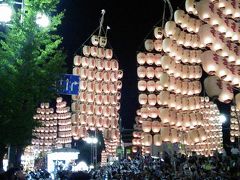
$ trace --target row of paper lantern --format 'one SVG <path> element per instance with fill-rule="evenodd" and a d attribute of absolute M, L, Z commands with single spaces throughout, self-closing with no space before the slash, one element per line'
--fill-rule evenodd
<path fill-rule="evenodd" d="M 46 127 L 50 126 L 53 127 L 51 126 L 56 126 L 57 124 L 57 120 L 52 120 L 48 121 L 42 121 L 41 123 L 43 127 L 46 126 Z M 37 127 L 39 128 L 35 128 L 38 129 L 42 127 Z"/>
<path fill-rule="evenodd" d="M 119 129 L 104 129 L 103 134 L 104 139 L 108 139 L 106 140 L 110 139 L 114 140 L 115 139 L 119 139 L 120 135 Z M 113 143 L 112 145 L 114 145 Z"/>
<path fill-rule="evenodd" d="M 41 120 L 39 119 L 44 120 L 50 120 L 57 119 L 57 114 L 45 114 L 47 115 L 43 114 L 37 114 L 33 116 L 33 119 L 36 119 Z"/>
<path fill-rule="evenodd" d="M 200 66 L 196 65 L 184 65 L 180 63 L 176 63 L 173 59 L 168 56 L 164 55 L 166 56 L 162 56 L 161 61 L 161 65 L 164 70 L 170 74 L 173 74 L 174 77 L 180 77 L 184 79 L 186 78 L 191 79 L 199 79 L 202 75 L 202 70 Z"/>
<path fill-rule="evenodd" d="M 34 135 L 39 139 L 53 139 L 57 138 L 57 133 L 56 132 L 54 133 L 47 133 L 49 134 L 45 133 L 35 133 Z"/>
<path fill-rule="evenodd" d="M 108 59 L 112 59 L 113 55 L 113 53 L 112 49 L 106 49 L 98 47 L 92 46 L 90 46 L 84 45 L 82 49 L 83 55 L 87 57 L 91 56 L 94 57 L 101 58 L 101 59 L 105 58 Z"/>
<path fill-rule="evenodd" d="M 60 126 L 63 126 L 71 124 L 71 119 L 62 119 L 64 120 L 59 120 L 58 123 Z"/>
<path fill-rule="evenodd" d="M 107 118 L 108 117 L 98 116 L 87 116 L 82 114 L 78 115 L 77 114 L 73 114 L 72 119 L 73 122 L 80 123 L 82 125 L 94 126 L 99 127 L 110 128 L 110 127 L 114 129 L 118 127 L 118 118 L 114 118 L 114 119 L 109 117 Z"/>
<path fill-rule="evenodd" d="M 67 138 L 63 137 L 65 138 L 59 138 L 57 139 L 57 143 L 63 144 L 67 144 L 72 142 L 72 138 L 70 137 L 65 137 Z"/>
<path fill-rule="evenodd" d="M 203 123 L 203 117 L 201 113 L 191 112 L 185 112 L 173 110 L 168 108 L 159 108 L 159 109 L 155 107 L 150 108 L 146 108 L 142 107 L 141 110 L 141 117 L 145 119 L 149 118 L 147 117 L 153 118 L 157 118 L 158 116 L 161 120 L 161 122 L 162 123 L 154 122 L 160 126 L 162 125 L 160 124 L 166 124 L 174 125 L 177 127 L 193 128 L 195 126 L 204 124 Z M 150 121 L 146 121 L 146 120 L 142 122 L 142 128 L 145 129 L 147 129 L 143 131 L 150 131 L 152 127 L 152 122 Z"/>
<path fill-rule="evenodd" d="M 58 108 L 56 109 L 56 113 L 66 113 L 70 111 L 70 107 L 64 107 L 62 108 Z"/>
<path fill-rule="evenodd" d="M 221 10 L 221 14 L 222 12 L 224 15 L 233 19 L 238 19 L 240 16 L 240 10 L 238 5 L 238 1 L 234 0 L 224 1 L 226 0 L 211 0 L 208 2 L 214 3 L 215 7 Z M 185 7 L 186 11 L 190 14 L 198 15 L 198 11 L 196 9 L 196 2 L 198 1 L 192 0 L 186 0 L 185 3 Z"/>
<path fill-rule="evenodd" d="M 240 40 L 240 36 L 239 35 L 235 36 L 234 33 L 239 32 L 239 25 L 232 19 L 224 15 L 222 10 L 217 7 L 214 3 L 210 2 L 207 0 L 201 0 L 201 1 L 196 3 L 196 8 L 198 12 L 198 17 L 202 20 L 208 23 L 216 28 L 219 32 L 224 33 L 225 37 L 230 38 L 232 38 L 232 40 Z"/>
<path fill-rule="evenodd" d="M 91 41 L 92 45 L 96 46 L 105 47 L 107 44 L 107 37 L 102 36 L 92 35 L 91 37 Z"/>
<path fill-rule="evenodd" d="M 111 105 L 107 106 L 105 105 L 101 106 L 92 104 L 80 104 L 76 102 L 73 102 L 71 108 L 72 106 L 72 111 L 76 112 L 77 111 L 81 112 L 83 114 L 88 114 L 90 115 L 96 113 L 94 114 L 99 114 L 99 115 L 103 114 L 105 116 L 110 116 L 110 115 L 114 117 L 117 115 L 117 112 L 120 108 L 120 103 L 116 103 L 118 104 L 115 106 L 109 106 Z"/>
<path fill-rule="evenodd" d="M 115 71 L 103 71 L 91 70 L 86 68 L 78 67 L 74 67 L 73 69 L 73 73 L 74 75 L 78 75 L 82 78 L 80 79 L 87 79 L 92 81 L 94 80 L 101 81 L 103 80 L 107 82 L 111 80 L 114 81 L 118 80 L 116 79 L 121 79 L 123 76 L 123 72 L 121 70 Z"/>
<path fill-rule="evenodd" d="M 54 142 L 52 139 L 46 140 L 33 139 L 32 142 L 33 145 L 44 145 L 49 146 L 55 143 Z M 47 150 L 47 147 L 46 148 Z"/>
<path fill-rule="evenodd" d="M 167 56 L 163 56 L 162 61 L 162 67 L 158 67 L 154 68 L 155 67 L 149 67 L 139 66 L 137 69 L 137 74 L 139 78 L 143 78 L 148 77 L 146 78 L 151 79 L 155 78 L 160 79 L 161 75 L 164 71 L 167 72 L 168 75 L 172 75 L 176 78 L 189 79 L 197 79 L 201 78 L 202 74 L 202 70 L 200 66 L 188 65 L 184 65 L 179 63 L 175 63 L 171 58 Z"/>
<path fill-rule="evenodd" d="M 67 104 L 65 100 L 64 102 L 63 100 L 60 96 L 59 100 L 55 101 L 57 102 L 56 107 L 57 107 L 56 111 L 61 113 L 56 114 L 58 115 L 58 136 L 57 143 L 60 144 L 66 144 L 70 143 L 71 141 L 69 142 L 69 138 L 73 137 L 72 136 L 72 130 L 71 117 L 71 113 L 69 112 L 70 108 L 66 106 L 68 105 Z M 63 109 L 68 110 L 67 112 L 60 112 L 62 111 L 59 111 Z M 61 123 L 64 122 L 66 123 Z"/>
<path fill-rule="evenodd" d="M 214 76 L 208 76 L 204 81 L 204 85 L 206 92 L 209 97 L 218 97 L 218 100 L 224 103 L 230 103 L 232 100 L 234 96 L 233 90 L 231 85 L 228 83 L 224 81 L 221 81 L 218 77 Z"/>
<path fill-rule="evenodd" d="M 146 39 L 148 40 L 145 40 L 144 45 L 145 49 L 150 52 L 154 50 L 158 52 L 161 52 L 162 50 L 162 39 L 158 39 L 154 40 L 150 39 Z"/>
<path fill-rule="evenodd" d="M 139 52 L 137 55 L 137 60 L 138 64 L 143 65 L 145 64 L 152 65 L 160 66 L 161 64 L 161 60 L 160 60 L 162 56 L 161 54 L 157 53 L 158 54 L 149 53 Z"/>
<path fill-rule="evenodd" d="M 226 38 L 230 38 L 233 41 L 240 41 L 240 36 L 238 32 L 240 31 L 240 28 L 238 23 L 232 19 L 229 18 L 224 15 L 222 10 L 215 6 L 214 3 L 210 2 L 207 0 L 201 0 L 201 1 L 196 3 L 196 8 L 198 12 L 198 17 L 202 20 L 215 27 L 215 29 L 221 33 L 223 33 Z"/>
<path fill-rule="evenodd" d="M 72 131 L 69 131 L 69 128 L 68 131 L 64 132 L 66 131 L 60 132 L 59 131 L 58 135 L 60 138 L 71 137 L 72 137 Z"/>
<path fill-rule="evenodd" d="M 53 108 L 37 108 L 37 113 L 40 114 L 50 114 L 54 113 L 54 112 Z"/>
<path fill-rule="evenodd" d="M 48 127 L 47 126 L 43 127 L 40 127 L 35 129 L 34 131 L 37 132 L 43 132 L 41 133 L 46 132 L 57 132 L 57 126 L 52 127 Z"/>
<path fill-rule="evenodd" d="M 59 131 L 71 131 L 71 125 L 62 125 L 60 126 L 59 127 Z"/>
<path fill-rule="evenodd" d="M 171 76 L 170 78 L 167 73 L 163 73 L 161 76 L 159 81 L 154 81 L 152 80 L 148 81 L 142 80 L 138 81 L 138 90 L 141 91 L 146 91 L 146 90 L 150 92 L 159 91 L 166 89 L 167 90 L 173 92 L 177 94 L 188 95 L 192 95 L 201 93 L 202 87 L 200 82 L 198 81 L 186 81 L 179 79 L 177 79 Z"/>
<path fill-rule="evenodd" d="M 154 143 L 155 146 L 160 146 L 162 143 L 162 141 L 170 141 L 171 143 L 175 143 L 180 141 L 180 132 L 175 129 L 174 129 L 167 127 L 162 127 L 160 133 L 161 134 L 156 134 L 152 136 L 151 134 L 145 133 L 144 133 L 142 138 L 141 143 L 143 146 L 150 146 Z M 190 131 L 187 136 L 187 137 L 184 141 L 185 144 L 193 144 L 197 143 L 201 141 L 205 141 L 206 139 L 205 133 L 203 128 L 198 128 L 200 129 Z M 139 140 L 134 139 L 133 143 L 136 145 L 139 145 Z"/>
<path fill-rule="evenodd" d="M 163 41 L 163 48 L 164 52 L 168 54 L 171 57 L 178 63 L 180 62 L 193 64 L 197 63 L 201 63 L 200 54 L 201 56 L 202 51 L 200 50 L 191 50 L 185 49 L 181 46 L 180 46 L 174 42 L 175 41 L 169 38 L 165 38 Z"/>
<path fill-rule="evenodd" d="M 78 88 L 82 91 L 86 91 L 85 90 L 89 92 L 104 93 L 108 94 L 110 93 L 114 94 L 118 93 L 118 89 L 119 91 L 122 87 L 122 81 L 108 82 L 103 81 L 101 82 L 88 81 L 82 80 L 79 85 L 80 87 Z"/>
<path fill-rule="evenodd" d="M 101 59 L 91 58 L 79 56 L 78 55 L 74 57 L 74 62 L 73 62 L 75 66 L 80 66 L 84 68 L 95 69 L 95 68 L 99 70 L 104 70 L 108 71 L 112 70 L 113 71 L 117 71 L 119 68 L 119 64 L 117 60 L 113 59 L 109 60 Z"/>
<path fill-rule="evenodd" d="M 188 32 L 193 33 L 197 33 L 200 27 L 203 23 L 201 20 L 194 18 L 190 17 L 184 10 L 176 10 L 174 13 L 174 20 L 182 29 L 186 29 Z M 167 32 L 166 33 L 167 35 Z"/>
<path fill-rule="evenodd" d="M 202 48 L 206 45 L 200 41 L 200 38 L 198 34 L 192 34 L 184 31 L 179 28 L 174 21 L 168 21 L 167 23 L 166 21 L 165 27 L 166 37 L 170 38 L 176 42 L 179 47 L 183 46 L 185 47 L 198 48 Z M 164 49 L 164 40 L 163 42 L 163 51 Z M 180 48 L 179 50 L 184 50 L 184 48 Z M 197 30 L 199 30 L 198 28 Z M 174 53 L 173 51 L 172 53 Z M 179 51 L 178 53 L 180 53 Z M 201 26 L 200 27 L 201 29 Z"/>
<path fill-rule="evenodd" d="M 69 112 L 65 113 L 61 113 L 57 114 L 59 120 L 66 119 L 70 118 L 71 117 L 71 113 Z"/>
<path fill-rule="evenodd" d="M 240 53 L 240 49 L 237 44 L 230 41 L 224 38 L 225 37 L 214 29 L 214 28 L 207 24 L 201 26 L 199 33 L 200 38 L 201 42 L 207 45 L 211 50 L 216 52 L 219 55 L 226 58 L 227 61 L 230 62 L 237 64 L 235 65 L 240 65 L 240 59 L 239 57 Z"/>
<path fill-rule="evenodd" d="M 78 100 L 80 102 L 84 102 L 91 103 L 95 102 L 98 105 L 103 105 L 103 104 L 107 105 L 111 104 L 112 105 L 117 105 L 119 100 L 120 100 L 121 96 L 121 93 L 117 93 L 116 95 L 112 94 L 103 94 L 103 95 L 99 93 L 100 94 L 93 94 L 82 91 L 83 92 L 80 92 L 78 96 L 74 96 L 71 98 L 75 101 Z"/>
<path fill-rule="evenodd" d="M 41 103 L 40 106 L 41 109 L 49 109 L 49 103 L 47 102 L 43 103 Z M 38 111 L 38 108 L 37 109 Z"/>
<path fill-rule="evenodd" d="M 190 96 L 185 96 L 185 97 L 181 95 L 172 94 L 168 91 L 161 91 L 160 94 L 156 95 L 157 94 L 139 94 L 139 103 L 142 105 L 146 105 L 155 106 L 156 104 L 161 105 L 166 105 L 171 108 L 174 108 L 178 110 L 191 110 L 200 109 L 202 106 L 201 98 L 198 96 L 194 96 L 188 97 Z"/>
<path fill-rule="evenodd" d="M 57 100 L 61 102 L 57 102 L 56 107 L 57 108 L 61 108 L 59 109 L 64 108 L 68 105 L 67 104 L 66 101 L 60 101 L 61 99 L 61 98 Z"/>

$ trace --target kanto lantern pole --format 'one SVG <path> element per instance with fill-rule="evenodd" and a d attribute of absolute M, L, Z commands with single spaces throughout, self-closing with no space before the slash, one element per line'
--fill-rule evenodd
<path fill-rule="evenodd" d="M 101 11 L 102 16 L 100 22 L 99 31 L 98 36 L 102 35 L 101 34 L 103 24 L 104 20 L 104 16 L 106 11 L 103 9 Z"/>

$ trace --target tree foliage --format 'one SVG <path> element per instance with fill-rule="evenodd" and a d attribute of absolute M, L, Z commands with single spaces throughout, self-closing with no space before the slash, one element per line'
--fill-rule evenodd
<path fill-rule="evenodd" d="M 59 77 L 59 73 L 64 73 L 65 69 L 64 68 L 65 54 L 59 47 L 63 39 L 56 33 L 57 28 L 60 24 L 63 17 L 63 13 L 56 14 L 56 7 L 60 0 L 25 0 L 25 12 L 20 11 L 15 13 L 10 25 L 5 27 L 5 31 L 0 34 L 0 118 L 0 142 L 5 144 L 22 145 L 29 143 L 32 136 L 32 129 L 35 127 L 36 123 L 32 118 L 39 103 L 43 101 L 48 101 L 55 96 L 54 84 Z M 36 16 L 38 12 L 47 14 L 51 19 L 51 24 L 45 28 L 39 27 L 36 23 Z"/>

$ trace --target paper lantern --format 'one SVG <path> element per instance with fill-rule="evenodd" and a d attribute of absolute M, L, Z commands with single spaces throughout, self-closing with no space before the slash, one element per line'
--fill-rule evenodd
<path fill-rule="evenodd" d="M 149 105 L 154 106 L 155 106 L 155 105 L 157 101 L 157 96 L 154 94 L 149 94 L 147 97 L 148 103 Z M 140 98 L 140 97 L 139 96 L 139 98 Z"/>
<path fill-rule="evenodd" d="M 165 24 L 165 32 L 167 37 L 170 37 L 174 35 L 176 31 L 176 25 L 174 21 L 167 21 Z"/>
<path fill-rule="evenodd" d="M 112 49 L 105 49 L 105 58 L 109 60 L 110 58 L 111 60 L 113 56 L 113 52 Z"/>
<path fill-rule="evenodd" d="M 163 29 L 160 27 L 155 27 L 154 30 L 154 35 L 156 39 L 161 39 L 163 36 Z"/>
<path fill-rule="evenodd" d="M 145 64 L 146 60 L 146 54 L 141 52 L 137 54 L 137 62 L 141 65 Z"/>
<path fill-rule="evenodd" d="M 113 71 L 117 71 L 119 68 L 119 64 L 117 60 L 112 59 L 111 62 L 111 68 Z"/>
<path fill-rule="evenodd" d="M 83 55 L 88 57 L 90 55 L 91 51 L 90 47 L 85 45 L 83 47 Z"/>
<path fill-rule="evenodd" d="M 95 46 L 97 46 L 99 42 L 99 36 L 95 35 L 94 34 L 91 38 L 91 43 Z"/>
<path fill-rule="evenodd" d="M 179 140 L 178 133 L 177 129 L 171 129 L 171 142 L 174 143 L 178 142 Z"/>
<path fill-rule="evenodd" d="M 103 59 L 105 56 L 105 52 L 104 48 L 98 48 L 97 55 L 98 58 Z"/>
<path fill-rule="evenodd" d="M 232 87 L 229 83 L 222 81 L 222 90 L 220 94 L 219 93 L 219 97 L 218 100 L 224 103 L 230 103 L 232 101 L 233 97 L 234 96 Z"/>
<path fill-rule="evenodd" d="M 161 132 L 160 130 L 161 137 L 163 141 L 170 141 L 171 139 L 170 132 L 170 128 L 168 127 L 161 127 Z"/>
<path fill-rule="evenodd" d="M 158 133 L 159 132 L 161 127 L 161 123 L 158 121 L 153 121 L 152 124 L 152 130 L 154 133 Z"/>
<path fill-rule="evenodd" d="M 169 123 L 170 121 L 170 110 L 167 108 L 159 108 L 159 116 L 161 120 L 161 123 L 166 124 L 164 123 Z"/>
<path fill-rule="evenodd" d="M 151 131 L 152 126 L 152 122 L 150 121 L 143 121 L 142 124 L 142 128 L 143 132 L 147 133 Z"/>
<path fill-rule="evenodd" d="M 239 111 L 240 109 L 240 93 L 239 93 L 235 95 L 235 99 L 236 107 Z"/>
<path fill-rule="evenodd" d="M 107 38 L 102 36 L 99 36 L 99 46 L 101 47 L 105 47 L 107 44 Z"/>
<path fill-rule="evenodd" d="M 140 94 L 139 97 L 139 102 L 142 106 L 143 105 L 147 104 L 148 96 L 145 94 Z"/>
<path fill-rule="evenodd" d="M 151 134 L 147 134 L 147 133 L 143 136 L 143 140 L 142 141 L 144 146 L 151 146 L 152 144 L 152 135 Z"/>
<path fill-rule="evenodd" d="M 152 39 L 149 39 L 145 40 L 145 41 L 144 45 L 146 50 L 150 52 L 154 49 L 154 41 Z"/>
<path fill-rule="evenodd" d="M 170 57 L 165 55 L 166 56 L 162 56 L 161 59 L 161 65 L 164 70 L 168 70 L 170 67 L 170 63 L 171 65 L 172 59 Z"/>
<path fill-rule="evenodd" d="M 218 97 L 220 94 L 222 90 L 221 80 L 218 77 L 214 76 L 211 76 L 207 77 L 204 81 L 204 85 L 206 92 L 209 97 Z"/>
<path fill-rule="evenodd" d="M 155 55 L 151 53 L 147 53 L 146 58 L 146 62 L 148 65 L 152 65 L 154 63 L 155 59 Z"/>
<path fill-rule="evenodd" d="M 166 73 L 162 73 L 160 77 L 160 84 L 164 87 L 168 87 L 169 85 L 169 81 L 170 79 L 168 74 Z"/>
<path fill-rule="evenodd" d="M 154 41 L 154 49 L 159 52 L 163 51 L 162 50 L 162 40 L 158 39 Z"/>
<path fill-rule="evenodd" d="M 153 137 L 154 145 L 157 146 L 161 146 L 162 143 L 162 139 L 160 134 L 155 134 Z"/>
<path fill-rule="evenodd" d="M 168 91 L 161 91 L 159 95 L 157 95 L 157 103 L 160 105 L 168 105 L 170 97 L 170 92 Z"/>

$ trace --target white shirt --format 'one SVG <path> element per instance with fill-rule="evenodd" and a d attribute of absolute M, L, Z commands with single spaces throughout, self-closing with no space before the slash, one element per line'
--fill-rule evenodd
<path fill-rule="evenodd" d="M 233 148 L 232 147 L 231 152 L 233 155 L 238 155 L 239 154 L 239 150 L 237 148 Z"/>

